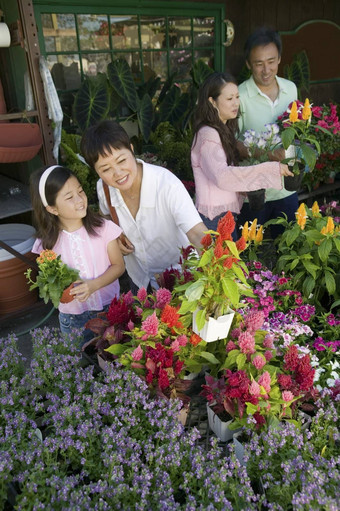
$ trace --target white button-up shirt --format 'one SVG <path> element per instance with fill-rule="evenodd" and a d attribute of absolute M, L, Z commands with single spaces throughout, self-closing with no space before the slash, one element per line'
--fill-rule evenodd
<path fill-rule="evenodd" d="M 194 205 L 190 196 L 181 181 L 167 169 L 137 160 L 143 167 L 143 173 L 139 208 L 135 220 L 125 203 L 119 190 L 109 186 L 111 203 L 116 209 L 120 225 L 124 232 L 135 248 L 133 253 L 125 256 L 126 269 L 130 277 L 138 287 L 147 287 L 150 281 L 152 285 L 156 284 L 154 275 L 178 264 L 180 256 L 180 249 L 191 244 L 185 234 L 202 220 Z M 110 215 L 107 205 L 101 178 L 97 183 L 97 190 L 100 208 L 103 214 Z"/>

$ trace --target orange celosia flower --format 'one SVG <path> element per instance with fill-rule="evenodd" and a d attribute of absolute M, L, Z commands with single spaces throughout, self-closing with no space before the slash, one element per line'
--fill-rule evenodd
<path fill-rule="evenodd" d="M 302 203 L 301 204 L 296 212 L 297 222 L 300 227 L 302 231 L 303 230 L 305 226 L 307 217 L 306 212 L 305 205 L 306 204 Z"/>
<path fill-rule="evenodd" d="M 260 244 L 263 240 L 263 225 L 261 225 L 258 230 L 256 234 L 255 240 L 255 244 Z"/>
<path fill-rule="evenodd" d="M 302 112 L 302 119 L 305 120 L 311 119 L 310 118 L 312 113 L 310 105 L 309 100 L 310 99 L 306 98 Z"/>
<path fill-rule="evenodd" d="M 235 227 L 235 221 L 232 212 L 228 211 L 225 216 L 218 221 L 217 230 L 217 231 L 221 235 L 222 241 L 228 240 L 232 240 L 232 232 L 234 231 Z"/>
<path fill-rule="evenodd" d="M 248 221 L 247 220 L 243 226 L 242 231 L 242 237 L 246 240 L 244 241 L 248 241 L 249 231 L 248 225 Z"/>
<path fill-rule="evenodd" d="M 330 233 L 333 234 L 334 232 L 334 222 L 332 217 L 329 217 L 327 218 L 326 233 Z"/>
<path fill-rule="evenodd" d="M 194 333 L 190 336 L 189 341 L 193 346 L 197 346 L 202 340 L 202 339 L 198 334 Z"/>
<path fill-rule="evenodd" d="M 209 247 L 212 241 L 211 235 L 208 233 L 202 237 L 201 242 L 202 246 L 206 249 Z"/>
<path fill-rule="evenodd" d="M 237 263 L 240 260 L 234 257 L 230 256 L 224 260 L 223 265 L 224 268 L 231 269 L 233 263 Z"/>
<path fill-rule="evenodd" d="M 183 328 L 183 325 L 181 321 L 179 321 L 180 316 L 177 311 L 178 309 L 167 304 L 164 308 L 161 315 L 161 321 L 166 324 L 170 327 Z"/>
<path fill-rule="evenodd" d="M 254 241 L 256 237 L 257 223 L 257 218 L 255 218 L 251 225 L 251 226 L 249 230 L 248 237 L 249 235 L 249 240 Z"/>
<path fill-rule="evenodd" d="M 221 236 L 219 236 L 216 240 L 216 242 L 214 250 L 214 254 L 217 259 L 219 259 L 223 254 L 223 249 Z"/>
<path fill-rule="evenodd" d="M 317 201 L 315 201 L 312 206 L 311 210 L 314 217 L 319 217 L 320 215 L 321 217 L 320 212 L 319 206 Z"/>
<path fill-rule="evenodd" d="M 294 123 L 298 121 L 298 115 L 297 104 L 295 100 L 292 105 L 291 110 L 289 117 L 289 121 L 292 123 Z"/>
<path fill-rule="evenodd" d="M 242 252 L 246 247 L 246 240 L 242 235 L 236 242 L 236 247 L 239 252 Z"/>
<path fill-rule="evenodd" d="M 42 251 L 37 259 L 37 263 L 40 264 L 44 263 L 48 261 L 51 261 L 57 258 L 57 254 L 53 251 L 47 249 Z"/>

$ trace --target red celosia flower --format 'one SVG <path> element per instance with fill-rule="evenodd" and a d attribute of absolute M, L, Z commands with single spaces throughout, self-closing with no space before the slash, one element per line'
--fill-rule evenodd
<path fill-rule="evenodd" d="M 298 362 L 298 350 L 296 346 L 294 345 L 290 345 L 287 352 L 284 357 L 285 364 L 284 366 L 284 370 L 289 370 L 293 371 L 297 368 Z"/>
<path fill-rule="evenodd" d="M 193 332 L 189 339 L 189 341 L 193 346 L 197 346 L 202 340 L 202 339 L 198 334 L 194 333 Z"/>
<path fill-rule="evenodd" d="M 266 421 L 265 417 L 258 412 L 256 412 L 253 416 L 256 421 L 257 424 L 257 428 L 259 428 L 263 426 L 266 422 Z"/>
<path fill-rule="evenodd" d="M 159 371 L 158 382 L 160 389 L 163 390 L 169 387 L 170 384 L 167 372 L 163 369 L 160 369 Z"/>
<path fill-rule="evenodd" d="M 241 236 L 236 242 L 236 247 L 239 252 L 242 252 L 246 247 L 246 242 L 243 236 Z"/>
<path fill-rule="evenodd" d="M 222 241 L 228 240 L 232 241 L 232 232 L 234 231 L 235 227 L 235 221 L 233 215 L 229 210 L 226 215 L 218 221 L 217 230 L 217 231 L 221 235 Z"/>
<path fill-rule="evenodd" d="M 116 296 L 112 301 L 109 308 L 107 315 L 107 319 L 111 324 L 120 325 L 126 325 L 130 320 L 135 322 L 135 315 L 132 307 L 127 304 L 122 297 L 118 298 Z"/>
<path fill-rule="evenodd" d="M 266 350 L 264 354 L 265 357 L 267 361 L 269 361 L 273 358 L 273 354 L 270 350 Z"/>
<path fill-rule="evenodd" d="M 210 246 L 212 242 L 212 238 L 210 234 L 208 233 L 202 237 L 201 242 L 202 246 L 206 249 Z"/>
<path fill-rule="evenodd" d="M 183 362 L 179 360 L 178 359 L 175 363 L 174 368 L 174 372 L 176 375 L 180 373 L 181 372 L 183 368 L 184 362 Z"/>
<path fill-rule="evenodd" d="M 282 374 L 278 374 L 277 377 L 278 382 L 281 388 L 281 389 L 290 390 L 293 384 L 293 382 L 291 376 L 289 375 Z"/>
<path fill-rule="evenodd" d="M 162 322 L 167 324 L 170 328 L 183 328 L 183 325 L 180 320 L 179 321 L 180 316 L 178 313 L 176 308 L 167 304 L 164 308 L 161 315 L 161 320 Z"/>

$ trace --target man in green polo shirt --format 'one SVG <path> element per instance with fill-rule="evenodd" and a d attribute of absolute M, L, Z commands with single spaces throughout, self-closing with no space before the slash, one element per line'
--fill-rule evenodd
<path fill-rule="evenodd" d="M 251 34 L 248 38 L 245 45 L 245 52 L 246 64 L 252 73 L 251 77 L 239 85 L 240 103 L 240 111 L 239 124 L 241 135 L 247 130 L 252 129 L 259 133 L 265 129 L 265 125 L 276 122 L 278 116 L 283 113 L 291 102 L 297 99 L 297 88 L 293 82 L 276 76 L 281 57 L 282 43 L 279 35 L 276 31 L 266 28 L 260 28 Z M 298 197 L 296 192 L 289 192 L 283 188 L 282 190 L 266 189 L 266 202 L 264 208 L 260 211 L 255 213 L 249 208 L 249 204 L 245 201 L 238 220 L 242 226 L 246 220 L 257 218 L 259 223 L 263 224 L 270 219 L 278 218 L 284 212 L 290 221 L 295 219 L 295 212 L 298 207 Z M 275 151 L 272 159 L 281 160 L 285 157 L 283 148 Z M 271 226 L 272 239 L 282 232 L 282 226 Z"/>

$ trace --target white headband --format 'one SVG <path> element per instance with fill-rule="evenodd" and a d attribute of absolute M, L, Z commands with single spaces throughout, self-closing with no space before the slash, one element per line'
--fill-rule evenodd
<path fill-rule="evenodd" d="M 39 183 L 39 194 L 42 202 L 45 207 L 48 206 L 48 205 L 45 194 L 45 187 L 47 179 L 51 173 L 54 169 L 60 166 L 61 165 L 54 165 L 49 167 L 43 172 L 43 173 L 40 178 Z"/>

